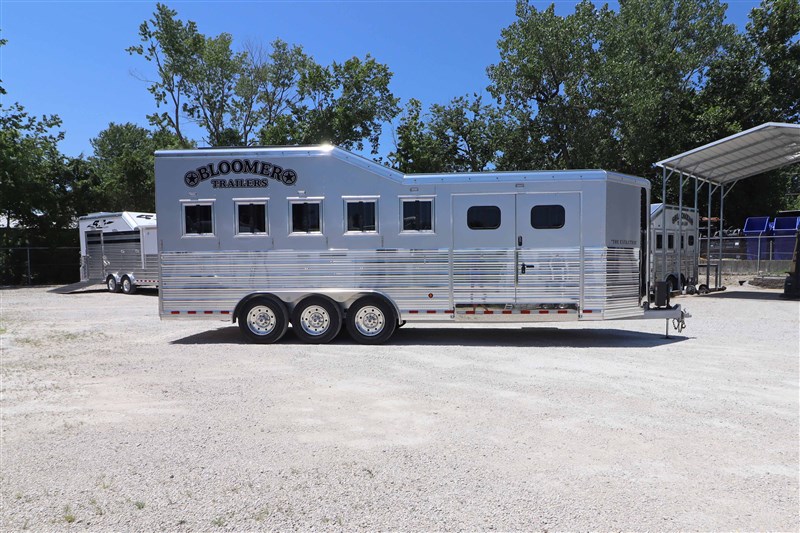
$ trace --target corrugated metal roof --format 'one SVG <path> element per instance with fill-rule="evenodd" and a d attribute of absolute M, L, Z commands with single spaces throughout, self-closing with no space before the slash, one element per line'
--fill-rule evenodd
<path fill-rule="evenodd" d="M 728 184 L 772 170 L 800 162 L 800 125 L 794 124 L 769 122 L 658 162 L 657 166 L 716 184 Z"/>

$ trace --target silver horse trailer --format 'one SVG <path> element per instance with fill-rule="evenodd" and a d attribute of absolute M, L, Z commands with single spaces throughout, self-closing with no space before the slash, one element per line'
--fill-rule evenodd
<path fill-rule="evenodd" d="M 134 293 L 137 287 L 157 287 L 159 283 L 158 272 L 158 251 L 156 215 L 151 213 L 125 212 L 111 213 L 94 213 L 79 218 L 78 223 L 80 235 L 81 257 L 81 283 L 104 283 L 110 292 L 121 291 L 126 294 Z"/>
<path fill-rule="evenodd" d="M 698 209 L 656 203 L 651 205 L 651 226 L 650 249 L 651 279 L 653 283 L 659 281 L 666 281 L 669 291 L 685 290 L 690 293 L 695 293 L 698 276 L 699 245 L 698 224 Z"/>
<path fill-rule="evenodd" d="M 406 175 L 332 146 L 309 147 L 181 150 L 156 152 L 156 192 L 160 247 L 160 317 L 165 318 L 222 319 L 237 321 L 245 337 L 254 342 L 276 342 L 291 324 L 297 336 L 305 342 L 322 343 L 332 340 L 344 325 L 355 341 L 374 344 L 386 341 L 398 326 L 408 322 L 557 322 L 650 317 L 683 320 L 680 306 L 649 309 L 647 257 L 649 182 L 645 179 L 599 170 Z"/>

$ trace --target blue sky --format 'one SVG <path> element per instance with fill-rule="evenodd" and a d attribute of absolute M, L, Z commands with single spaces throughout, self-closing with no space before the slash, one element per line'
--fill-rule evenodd
<path fill-rule="evenodd" d="M 184 20 L 194 20 L 203 34 L 232 33 L 235 48 L 250 40 L 267 44 L 278 37 L 292 44 L 299 44 L 322 65 L 369 53 L 395 73 L 390 87 L 404 105 L 411 96 L 420 99 L 426 107 L 433 103 L 445 103 L 455 96 L 484 91 L 488 83 L 485 68 L 498 60 L 496 44 L 502 30 L 514 21 L 514 1 L 380 1 L 348 2 L 187 1 L 166 3 Z M 0 0 L 0 34 L 9 43 L 0 49 L 0 78 L 8 94 L 3 97 L 4 106 L 19 101 L 33 114 L 57 114 L 63 119 L 66 138 L 59 147 L 66 155 L 91 154 L 90 140 L 111 123 L 133 122 L 147 127 L 146 115 L 156 108 L 145 83 L 132 74 L 146 75 L 153 72 L 141 57 L 127 55 L 125 48 L 138 42 L 138 28 L 155 10 L 155 2 L 93 1 L 56 2 Z M 751 9 L 759 4 L 755 0 L 729 2 L 728 19 L 742 28 Z M 572 13 L 576 2 L 556 2 L 558 14 Z M 390 135 L 384 135 L 380 152 L 384 155 L 393 149 Z M 551 2 L 536 2 L 537 7 L 544 8 Z"/>

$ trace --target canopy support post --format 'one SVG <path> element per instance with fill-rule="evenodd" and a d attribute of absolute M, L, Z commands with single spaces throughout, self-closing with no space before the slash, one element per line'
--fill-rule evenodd
<path fill-rule="evenodd" d="M 684 239 L 683 232 L 683 192 L 684 178 L 682 170 L 679 174 L 679 198 L 678 207 L 679 211 L 678 216 L 678 231 L 675 245 L 676 249 L 677 270 L 677 280 L 678 288 L 682 293 L 684 289 L 682 270 L 683 264 L 683 243 Z"/>
<path fill-rule="evenodd" d="M 671 169 L 669 175 L 667 173 L 667 169 L 663 166 L 662 181 L 662 231 L 661 229 L 662 237 L 662 252 L 663 279 L 654 279 L 654 282 L 659 281 L 664 281 L 668 275 L 667 260 L 667 246 L 666 223 L 666 211 L 667 181 L 671 176 L 673 172 Z"/>
<path fill-rule="evenodd" d="M 720 184 L 720 196 L 719 237 L 719 251 L 718 255 L 719 261 L 716 274 L 716 287 L 718 290 L 721 286 L 721 277 L 723 253 L 724 216 L 724 206 L 725 188 L 724 184 Z"/>
<path fill-rule="evenodd" d="M 707 218 L 706 259 L 706 288 L 710 288 L 710 271 L 711 253 L 710 249 L 711 233 L 712 198 L 712 184 L 708 181 L 708 195 Z"/>

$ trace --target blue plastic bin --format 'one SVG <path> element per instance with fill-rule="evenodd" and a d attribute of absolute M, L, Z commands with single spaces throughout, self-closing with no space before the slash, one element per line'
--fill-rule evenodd
<path fill-rule="evenodd" d="M 745 222 L 743 233 L 746 238 L 747 256 L 748 259 L 755 260 L 759 258 L 759 249 L 760 251 L 761 259 L 767 259 L 769 255 L 769 245 L 768 240 L 763 238 L 771 233 L 769 221 L 769 217 L 748 217 Z"/>
<path fill-rule="evenodd" d="M 777 260 L 791 260 L 793 255 L 795 240 L 795 236 L 800 226 L 800 217 L 793 216 L 787 217 L 776 217 L 774 223 L 774 228 L 773 232 L 774 236 L 773 254 L 773 258 Z"/>

